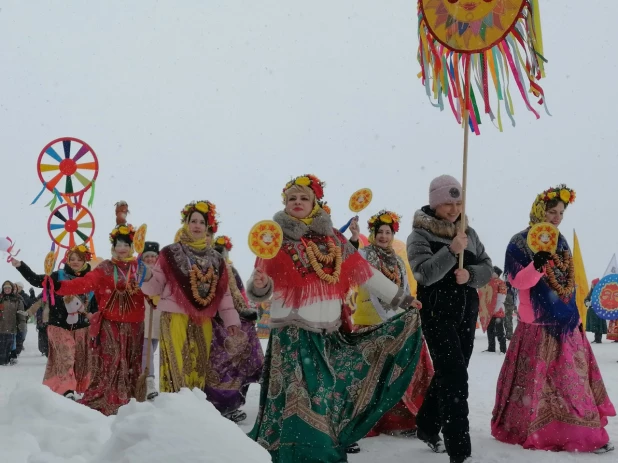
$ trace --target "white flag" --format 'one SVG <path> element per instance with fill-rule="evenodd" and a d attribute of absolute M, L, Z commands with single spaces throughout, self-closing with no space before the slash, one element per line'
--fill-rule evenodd
<path fill-rule="evenodd" d="M 618 261 L 616 255 L 617 254 L 614 254 L 611 259 L 609 264 L 603 276 L 606 276 L 610 274 L 618 274 Z"/>

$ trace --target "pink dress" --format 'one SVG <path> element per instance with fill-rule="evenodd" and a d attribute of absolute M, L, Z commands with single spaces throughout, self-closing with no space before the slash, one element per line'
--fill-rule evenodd
<path fill-rule="evenodd" d="M 585 334 L 578 327 L 562 338 L 553 337 L 540 325 L 534 323 L 535 318 L 530 298 L 530 291 L 544 276 L 530 264 L 510 279 L 512 285 L 519 290 L 520 298 L 519 314 L 520 320 L 511 342 L 498 380 L 496 400 L 491 423 L 492 434 L 497 440 L 511 444 L 518 444 L 527 449 L 580 452 L 590 452 L 600 448 L 610 441 L 605 428 L 608 416 L 615 416 L 616 412 L 608 396 L 595 358 Z"/>

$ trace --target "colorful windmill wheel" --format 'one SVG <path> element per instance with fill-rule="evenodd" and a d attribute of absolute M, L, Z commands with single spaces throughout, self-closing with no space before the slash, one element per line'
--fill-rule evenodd
<path fill-rule="evenodd" d="M 86 143 L 76 138 L 64 137 L 54 140 L 44 147 L 38 158 L 37 165 L 37 170 L 39 177 L 45 188 L 54 193 L 58 193 L 65 197 L 81 198 L 85 192 L 93 186 L 98 174 L 99 166 L 98 159 L 93 149 Z"/>
<path fill-rule="evenodd" d="M 357 213 L 363 210 L 371 203 L 372 199 L 372 191 L 368 188 L 362 188 L 353 193 L 350 198 L 349 203 L 349 209 L 353 212 Z"/>
<path fill-rule="evenodd" d="M 264 220 L 254 225 L 250 231 L 248 239 L 248 243 L 251 250 L 256 256 L 265 259 L 270 259 L 275 257 L 280 249 L 282 244 L 283 233 L 278 223 L 268 220 Z"/>
<path fill-rule="evenodd" d="M 87 242 L 92 238 L 95 228 L 95 223 L 92 213 L 86 208 L 82 206 L 75 207 L 68 204 L 63 204 L 55 209 L 51 214 L 48 220 L 48 232 L 51 238 L 57 245 L 66 249 L 70 249 L 76 245 Z"/>

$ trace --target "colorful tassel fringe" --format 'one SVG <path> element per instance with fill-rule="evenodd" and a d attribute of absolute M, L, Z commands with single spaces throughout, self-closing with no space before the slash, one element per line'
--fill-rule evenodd
<path fill-rule="evenodd" d="M 512 85 L 516 86 L 524 101 L 526 106 L 538 119 L 540 114 L 532 105 L 527 93 L 532 94 L 550 115 L 545 102 L 544 91 L 537 82 L 545 76 L 543 64 L 547 62 L 543 55 L 543 48 L 538 0 L 526 0 L 510 30 L 506 31 L 502 38 L 490 48 L 481 51 L 471 52 L 452 50 L 434 37 L 423 13 L 423 0 L 419 0 L 419 42 L 418 59 L 421 66 L 421 78 L 432 105 L 443 111 L 446 99 L 458 122 L 462 124 L 464 105 L 468 106 L 470 128 L 476 135 L 480 135 L 481 113 L 488 114 L 492 122 L 501 132 L 503 128 L 501 105 L 505 111 L 513 126 L 515 126 L 515 111 L 510 90 Z M 460 26 L 469 27 L 467 23 L 447 22 L 447 26 L 454 28 Z M 468 98 L 463 98 L 465 87 L 470 89 Z M 490 79 L 494 90 L 490 92 Z M 525 89 L 527 78 L 529 90 Z M 493 107 L 491 99 L 497 101 Z M 468 75 L 471 82 L 465 81 Z M 435 7 L 437 0 L 432 0 Z"/>

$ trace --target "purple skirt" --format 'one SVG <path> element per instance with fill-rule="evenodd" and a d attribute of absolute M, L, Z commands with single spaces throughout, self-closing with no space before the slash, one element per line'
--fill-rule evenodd
<path fill-rule="evenodd" d="M 257 333 L 255 322 L 241 320 L 240 334 L 235 337 L 229 336 L 220 318 L 216 317 L 212 319 L 212 341 L 209 359 L 210 367 L 206 377 L 206 385 L 204 389 L 208 400 L 222 413 L 228 413 L 236 410 L 245 404 L 246 396 L 250 384 L 259 382 L 262 371 L 264 356 Z"/>

